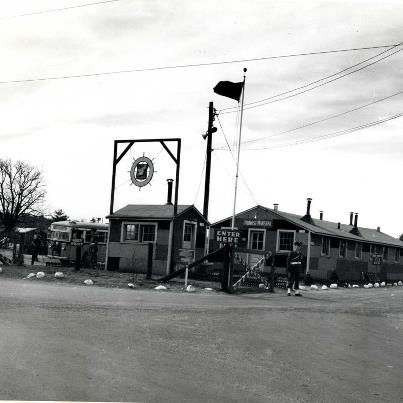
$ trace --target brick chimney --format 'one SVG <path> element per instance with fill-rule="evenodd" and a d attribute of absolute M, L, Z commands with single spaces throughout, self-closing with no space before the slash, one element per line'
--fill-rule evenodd
<path fill-rule="evenodd" d="M 274 203 L 273 206 L 274 211 L 278 211 L 278 208 L 279 204 L 278 203 Z"/>
<path fill-rule="evenodd" d="M 353 234 L 353 235 L 362 236 L 358 228 L 358 213 L 355 213 L 354 221 L 354 225 L 352 229 L 349 232 Z M 351 215 L 350 216 L 351 218 Z"/>
<path fill-rule="evenodd" d="M 354 213 L 352 212 L 350 212 L 350 221 L 349 225 L 351 225 L 352 227 L 353 223 L 353 217 Z"/>
<path fill-rule="evenodd" d="M 320 211 L 320 220 L 323 220 L 323 211 Z"/>

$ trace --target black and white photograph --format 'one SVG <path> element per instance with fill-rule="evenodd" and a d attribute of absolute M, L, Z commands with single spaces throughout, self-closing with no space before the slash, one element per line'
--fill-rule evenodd
<path fill-rule="evenodd" d="M 403 2 L 396 0 L 247 0 L 2 0 L 0 8 L 0 402 L 191 402 L 356 403 L 403 402 L 403 125 Z"/>

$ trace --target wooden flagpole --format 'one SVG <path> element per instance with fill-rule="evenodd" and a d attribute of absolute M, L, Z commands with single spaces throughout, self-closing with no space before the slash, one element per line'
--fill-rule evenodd
<path fill-rule="evenodd" d="M 233 211 L 231 227 L 233 230 L 235 227 L 235 213 L 236 209 L 237 189 L 238 185 L 239 167 L 240 155 L 241 139 L 242 127 L 243 115 L 244 99 L 245 89 L 246 73 L 247 69 L 245 68 L 243 69 L 244 73 L 244 76 L 242 92 L 241 103 L 241 112 L 240 119 L 239 136 L 238 140 L 237 161 L 236 170 L 235 183 L 234 198 Z"/>

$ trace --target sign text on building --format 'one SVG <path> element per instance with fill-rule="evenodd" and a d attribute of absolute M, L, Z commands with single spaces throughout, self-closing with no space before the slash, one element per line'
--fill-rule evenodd
<path fill-rule="evenodd" d="M 243 225 L 246 226 L 251 227 L 271 227 L 272 225 L 272 221 L 270 220 L 258 220 L 254 219 L 248 220 L 247 219 L 243 221 Z"/>

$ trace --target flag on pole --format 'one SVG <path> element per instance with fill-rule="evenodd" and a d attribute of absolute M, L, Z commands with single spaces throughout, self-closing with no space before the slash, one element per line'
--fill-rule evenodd
<path fill-rule="evenodd" d="M 228 81 L 221 81 L 213 88 L 214 92 L 218 94 L 238 101 L 239 102 L 241 95 L 244 83 L 245 82 L 239 82 L 235 83 Z"/>

